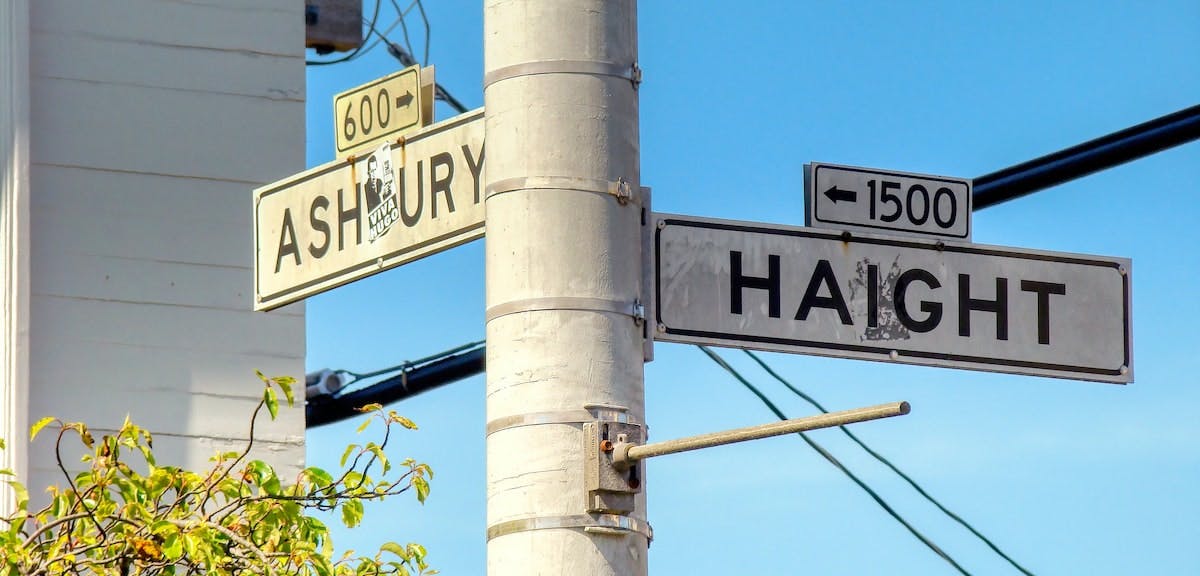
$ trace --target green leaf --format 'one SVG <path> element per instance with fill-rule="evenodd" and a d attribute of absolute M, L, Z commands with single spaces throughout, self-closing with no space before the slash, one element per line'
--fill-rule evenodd
<path fill-rule="evenodd" d="M 424 503 L 424 502 L 428 495 L 430 490 L 428 482 L 423 476 L 414 476 L 412 479 L 412 486 L 416 489 L 418 502 Z"/>
<path fill-rule="evenodd" d="M 268 378 L 259 370 L 256 369 L 255 372 L 256 376 L 265 384 L 269 386 L 270 382 Z"/>
<path fill-rule="evenodd" d="M 294 395 L 292 387 L 295 382 L 294 378 L 285 376 L 276 378 L 275 381 L 285 396 L 288 406 L 294 406 Z"/>
<path fill-rule="evenodd" d="M 17 510 L 25 510 L 29 499 L 28 491 L 22 483 L 15 481 L 7 481 L 7 483 L 12 489 L 16 496 Z"/>
<path fill-rule="evenodd" d="M 310 479 L 317 488 L 325 488 L 333 483 L 333 479 L 331 475 L 323 469 L 315 467 L 309 467 L 304 470 L 304 475 Z"/>
<path fill-rule="evenodd" d="M 345 450 L 340 460 L 340 466 L 344 467 L 350 456 L 354 451 L 360 448 L 360 446 L 356 444 L 349 444 Z"/>
<path fill-rule="evenodd" d="M 312 557 L 312 565 L 318 576 L 332 576 L 333 568 L 328 559 L 322 555 L 316 555 Z"/>
<path fill-rule="evenodd" d="M 173 561 L 177 561 L 183 556 L 184 548 L 183 539 L 178 532 L 167 533 L 163 540 L 162 547 L 162 552 L 167 559 Z"/>
<path fill-rule="evenodd" d="M 57 420 L 55 417 L 49 416 L 39 420 L 31 427 L 30 440 L 32 442 L 43 428 L 50 423 Z"/>
<path fill-rule="evenodd" d="M 381 447 L 372 442 L 367 445 L 367 449 L 381 462 L 383 474 L 387 474 L 390 469 L 390 464 Z"/>
<path fill-rule="evenodd" d="M 399 557 L 406 562 L 411 558 L 405 548 L 394 542 L 387 542 L 381 545 L 380 550 L 389 552 Z"/>
<path fill-rule="evenodd" d="M 363 504 L 361 500 L 347 500 L 342 507 L 342 519 L 347 528 L 355 528 L 361 521 L 363 514 Z"/>
<path fill-rule="evenodd" d="M 272 388 L 268 387 L 264 389 L 264 395 L 263 400 L 267 408 L 273 421 L 277 417 L 278 409 L 278 403 L 275 390 Z"/>

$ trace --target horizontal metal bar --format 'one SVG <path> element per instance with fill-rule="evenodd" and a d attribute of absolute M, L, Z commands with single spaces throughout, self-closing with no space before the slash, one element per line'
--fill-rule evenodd
<path fill-rule="evenodd" d="M 842 411 L 725 431 L 643 445 L 619 444 L 614 446 L 613 465 L 628 465 L 636 461 L 652 457 L 804 431 L 908 414 L 911 406 L 906 402 L 896 402 L 876 406 Z"/>

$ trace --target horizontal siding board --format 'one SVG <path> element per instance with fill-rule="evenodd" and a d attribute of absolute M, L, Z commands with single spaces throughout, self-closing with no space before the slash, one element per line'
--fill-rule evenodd
<path fill-rule="evenodd" d="M 123 396 L 105 389 L 91 391 L 79 391 L 49 399 L 39 395 L 31 397 L 30 416 L 54 415 L 65 421 L 80 421 L 103 428 L 118 428 L 127 415 L 136 423 L 152 431 L 178 432 L 185 429 L 192 436 L 239 439 L 247 437 L 250 419 L 259 398 L 215 397 L 161 389 L 136 391 L 138 402 L 131 402 L 128 395 Z M 263 427 L 256 426 L 256 435 L 263 440 L 280 442 L 295 436 L 295 431 L 303 430 L 304 415 L 303 408 L 280 406 L 277 420 L 267 423 L 270 415 L 264 410 L 261 416 Z"/>
<path fill-rule="evenodd" d="M 129 41 L 81 35 L 54 33 L 38 33 L 31 36 L 32 67 L 38 77 L 82 80 L 107 83 L 181 90 L 221 93 L 284 100 L 303 101 L 305 87 L 304 66 L 299 56 L 277 56 L 162 45 L 147 45 Z"/>
<path fill-rule="evenodd" d="M 126 40 L 148 44 L 201 47 L 223 50 L 236 50 L 269 54 L 294 55 L 300 52 L 305 42 L 304 19 L 297 0 L 230 0 L 201 2 L 189 0 L 35 0 L 30 3 L 31 28 L 38 32 L 54 32 L 72 35 L 89 35 Z"/>
<path fill-rule="evenodd" d="M 70 341 L 69 355 L 49 347 L 32 351 L 31 361 L 37 365 L 39 374 L 51 381 L 63 383 L 79 395 L 104 394 L 127 400 L 144 391 L 152 391 L 250 399 L 256 399 L 261 395 L 262 383 L 255 375 L 255 369 L 271 376 L 292 376 L 302 380 L 303 357 L 266 357 L 240 354 L 173 349 L 155 349 L 111 343 Z M 43 396 L 37 403 L 42 409 L 39 416 L 50 415 L 58 399 Z"/>
<path fill-rule="evenodd" d="M 262 183 L 273 181 L 303 169 L 304 149 L 303 103 L 240 96 L 190 92 L 37 77 L 32 81 L 31 120 L 37 128 L 31 135 L 31 154 L 37 163 Z"/>
<path fill-rule="evenodd" d="M 31 219 L 33 223 L 34 277 L 47 258 L 65 254 L 108 256 L 249 269 L 253 264 L 252 198 L 248 184 L 34 165 L 31 178 L 37 189 L 31 201 Z"/>
<path fill-rule="evenodd" d="M 253 291 L 252 270 L 248 268 L 212 266 L 121 257 L 97 256 L 75 253 L 39 254 L 36 268 L 38 280 L 35 287 L 37 294 L 73 298 L 135 302 L 232 310 L 246 310 L 250 308 Z M 301 310 L 281 309 L 284 315 L 297 315 Z"/>
<path fill-rule="evenodd" d="M 91 343 L 111 343 L 147 348 L 147 354 L 153 354 L 155 349 L 175 349 L 287 358 L 303 353 L 305 342 L 303 317 L 294 315 L 276 316 L 266 313 L 153 305 L 56 297 L 37 294 L 35 289 L 31 301 L 31 314 L 38 323 L 37 330 L 31 330 L 31 347 L 46 346 L 65 355 L 74 347 Z M 120 368 L 115 365 L 103 368 Z"/>

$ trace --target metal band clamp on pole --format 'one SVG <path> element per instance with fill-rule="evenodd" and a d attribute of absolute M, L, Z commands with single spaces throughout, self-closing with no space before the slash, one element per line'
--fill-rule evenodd
<path fill-rule="evenodd" d="M 583 514 L 579 515 L 538 517 L 524 518 L 499 522 L 488 527 L 486 539 L 491 540 L 505 535 L 533 530 L 564 528 L 579 528 L 589 532 L 619 536 L 636 533 L 642 535 L 650 542 L 653 538 L 653 531 L 646 520 L 615 514 Z"/>
<path fill-rule="evenodd" d="M 541 60 L 515 64 L 491 70 L 485 74 L 484 83 L 485 90 L 492 85 L 501 81 L 517 77 L 544 74 L 580 74 L 598 76 L 610 76 L 630 81 L 635 90 L 642 81 L 642 71 L 636 62 L 624 65 L 612 62 L 577 60 Z"/>
<path fill-rule="evenodd" d="M 628 409 L 624 407 L 599 405 L 586 405 L 585 409 L 529 413 L 496 418 L 487 423 L 485 435 L 490 435 L 503 430 L 525 426 L 549 424 L 581 424 L 589 422 L 612 422 L 639 425 L 643 424 L 628 414 Z"/>
<path fill-rule="evenodd" d="M 639 460 L 657 456 L 805 431 L 907 414 L 911 411 L 908 402 L 896 402 L 876 406 L 829 413 L 815 416 L 794 419 L 679 439 L 641 445 L 618 442 L 613 447 L 612 463 L 616 467 L 628 467 Z"/>
<path fill-rule="evenodd" d="M 645 307 L 639 301 L 629 302 L 620 302 L 603 299 L 583 297 L 546 297 L 542 298 L 532 298 L 512 301 L 490 307 L 485 312 L 485 323 L 500 317 L 519 312 L 557 310 L 572 310 L 616 313 L 629 316 L 639 323 L 645 319 Z"/>

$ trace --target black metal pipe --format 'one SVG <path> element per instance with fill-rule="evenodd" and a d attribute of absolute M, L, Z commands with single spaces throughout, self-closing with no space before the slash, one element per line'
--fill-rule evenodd
<path fill-rule="evenodd" d="M 371 403 L 387 404 L 411 397 L 422 392 L 484 372 L 486 350 L 481 347 L 425 364 L 361 389 L 335 397 L 320 397 L 308 400 L 306 404 L 306 428 L 312 428 L 350 418 L 359 414 L 355 409 Z"/>
<path fill-rule="evenodd" d="M 985 208 L 1137 159 L 1200 138 L 1200 104 L 1072 147 L 979 177 L 974 180 L 974 210 Z"/>

